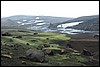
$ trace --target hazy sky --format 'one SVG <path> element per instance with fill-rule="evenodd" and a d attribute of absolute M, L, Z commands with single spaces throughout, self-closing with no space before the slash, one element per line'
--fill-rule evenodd
<path fill-rule="evenodd" d="M 99 13 L 99 1 L 1 1 L 1 16 L 5 17 L 15 15 L 34 15 L 39 16 L 37 15 L 51 16 L 66 17 L 78 17 L 83 16 L 94 15 L 98 15 Z"/>

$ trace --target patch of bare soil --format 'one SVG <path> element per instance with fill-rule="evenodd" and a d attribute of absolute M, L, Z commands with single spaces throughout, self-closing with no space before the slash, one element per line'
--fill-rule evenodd
<path fill-rule="evenodd" d="M 93 60 L 87 63 L 88 65 L 88 63 L 94 65 L 92 64 L 97 65 L 99 65 L 99 60 L 98 62 L 99 58 L 99 40 L 93 37 L 93 34 L 77 34 L 75 35 L 70 35 L 71 39 L 72 38 L 70 42 L 70 43 L 73 48 L 74 49 L 75 49 L 81 52 L 84 50 L 82 49 L 86 49 L 94 54 L 93 55 L 93 57 L 97 60 Z"/>

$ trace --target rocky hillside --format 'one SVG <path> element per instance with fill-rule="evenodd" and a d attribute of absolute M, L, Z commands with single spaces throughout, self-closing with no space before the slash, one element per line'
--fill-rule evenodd
<path fill-rule="evenodd" d="M 95 18 L 85 21 L 83 22 L 85 23 L 80 23 L 80 24 L 72 27 L 72 28 L 77 29 L 79 29 L 89 31 L 99 31 L 99 18 Z"/>
<path fill-rule="evenodd" d="M 83 22 L 77 25 L 70 27 L 70 28 L 82 30 L 91 31 L 99 31 L 99 15 L 94 15 L 92 16 L 86 16 L 80 17 L 70 20 L 67 21 L 62 23 L 62 24 L 67 23 L 75 22 L 79 22 L 83 21 Z M 60 22 L 60 24 L 61 24 L 61 23 Z"/>

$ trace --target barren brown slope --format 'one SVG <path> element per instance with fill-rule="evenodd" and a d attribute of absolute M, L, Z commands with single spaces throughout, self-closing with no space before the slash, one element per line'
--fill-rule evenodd
<path fill-rule="evenodd" d="M 82 51 L 84 48 L 90 51 L 98 53 L 96 52 L 99 52 L 99 40 L 94 38 L 93 35 L 94 34 L 77 34 L 75 35 L 71 35 L 70 37 L 72 38 L 70 42 L 70 43 L 73 47 L 74 48 L 80 51 Z"/>
<path fill-rule="evenodd" d="M 98 65 L 99 65 L 99 45 L 99 40 L 94 38 L 93 35 L 94 34 L 77 34 L 75 35 L 71 35 L 70 37 L 72 38 L 70 42 L 71 46 L 72 44 L 73 49 L 75 49 L 81 52 L 84 50 L 82 49 L 87 49 L 87 50 L 92 52 L 93 53 L 93 57 L 97 60 L 98 60 L 98 61 L 92 61 L 92 63 L 90 61 L 90 64 L 95 64 L 94 63 Z"/>

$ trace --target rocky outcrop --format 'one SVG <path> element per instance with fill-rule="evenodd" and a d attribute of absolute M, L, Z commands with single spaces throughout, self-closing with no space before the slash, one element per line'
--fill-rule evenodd
<path fill-rule="evenodd" d="M 26 51 L 26 58 L 33 61 L 40 62 L 45 62 L 46 61 L 45 58 L 45 53 L 41 50 L 36 50 L 30 49 Z"/>
<path fill-rule="evenodd" d="M 1 35 L 4 36 L 13 36 L 8 32 L 2 32 Z"/>

